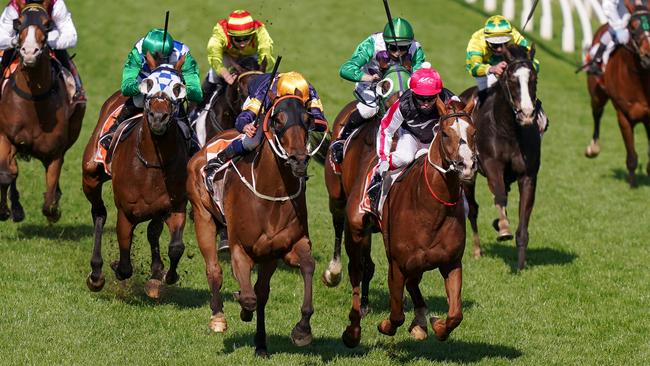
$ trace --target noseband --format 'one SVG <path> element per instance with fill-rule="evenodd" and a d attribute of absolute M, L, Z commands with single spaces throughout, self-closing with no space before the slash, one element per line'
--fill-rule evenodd
<path fill-rule="evenodd" d="M 527 59 L 522 59 L 518 60 L 515 60 L 507 63 L 507 65 L 501 77 L 502 86 L 505 92 L 507 101 L 509 104 L 515 115 L 515 119 L 522 112 L 522 108 L 517 108 L 514 98 L 511 91 L 509 81 L 507 76 L 516 70 L 515 65 L 526 64 L 533 73 L 534 71 L 534 67 L 532 61 Z M 532 101 L 534 106 L 536 105 L 537 99 Z"/>

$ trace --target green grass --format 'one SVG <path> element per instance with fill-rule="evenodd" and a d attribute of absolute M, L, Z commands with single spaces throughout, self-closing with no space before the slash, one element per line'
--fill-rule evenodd
<path fill-rule="evenodd" d="M 88 92 L 89 103 L 81 137 L 67 154 L 61 181 L 63 192 L 61 221 L 51 227 L 40 213 L 45 180 L 40 162 L 20 162 L 19 186 L 28 218 L 21 224 L 0 223 L 0 364 L 292 364 L 382 365 L 397 364 L 616 364 L 643 365 L 650 361 L 650 281 L 648 238 L 650 178 L 642 172 L 639 189 L 631 190 L 625 181 L 624 147 L 610 106 L 603 120 L 601 157 L 588 161 L 582 154 L 591 134 L 591 113 L 584 75 L 574 75 L 573 68 L 579 56 L 560 54 L 558 40 L 540 44 L 538 55 L 542 65 L 538 92 L 552 123 L 545 137 L 536 204 L 531 221 L 527 268 L 517 275 L 514 243 L 496 243 L 490 224 L 496 213 L 484 179 L 479 177 L 480 230 L 486 256 L 474 261 L 468 249 L 464 259 L 464 321 L 447 342 L 410 340 L 404 325 L 393 338 L 378 334 L 376 324 L 388 315 L 385 256 L 381 239 L 375 235 L 373 255 L 378 267 L 370 294 L 373 312 L 362 321 L 362 343 L 357 349 L 349 350 L 340 341 L 352 300 L 346 269 L 341 286 L 327 289 L 316 276 L 314 283 L 313 345 L 300 349 L 293 346 L 288 335 L 299 316 L 303 285 L 298 271 L 281 266 L 272 279 L 267 318 L 269 349 L 274 356 L 268 361 L 254 359 L 252 341 L 255 325 L 238 320 L 239 308 L 232 295 L 237 289 L 227 258 L 220 259 L 226 276 L 223 291 L 229 328 L 225 335 L 208 333 L 209 298 L 203 265 L 191 222 L 185 232 L 186 253 L 180 262 L 181 283 L 165 289 L 159 301 L 148 300 L 141 289 L 149 272 L 150 255 L 143 224 L 136 229 L 133 256 L 135 276 L 123 284 L 117 282 L 107 264 L 118 257 L 110 184 L 104 188 L 110 217 L 104 234 L 104 255 L 107 284 L 102 293 L 89 293 L 85 284 L 93 240 L 90 208 L 81 191 L 81 154 L 96 121 L 100 105 L 119 86 L 122 65 L 131 45 L 151 27 L 161 25 L 166 8 L 171 10 L 170 33 L 190 46 L 204 74 L 207 69 L 205 47 L 214 22 L 236 8 L 246 8 L 268 25 L 278 53 L 283 56 L 282 70 L 298 70 L 308 77 L 321 94 L 330 121 L 350 98 L 353 85 L 338 78 L 338 66 L 351 54 L 358 42 L 370 33 L 382 29 L 386 19 L 380 2 L 356 1 L 170 1 L 68 1 L 80 36 L 76 59 Z M 393 0 L 393 15 L 408 17 L 432 64 L 441 71 L 447 87 L 459 93 L 474 82 L 464 71 L 464 53 L 467 39 L 486 19 L 479 9 L 465 6 L 463 1 Z M 317 277 L 326 266 L 332 249 L 333 239 L 321 166 L 312 163 L 308 190 L 310 222 Z M 423 291 L 433 314 L 446 313 L 444 289 L 438 272 L 431 272 L 423 279 Z M 643 168 L 648 163 L 646 139 L 639 127 L 637 131 L 637 148 Z M 517 194 L 514 186 L 509 210 L 514 226 L 517 222 Z M 410 306 L 407 310 L 407 326 L 412 316 Z"/>

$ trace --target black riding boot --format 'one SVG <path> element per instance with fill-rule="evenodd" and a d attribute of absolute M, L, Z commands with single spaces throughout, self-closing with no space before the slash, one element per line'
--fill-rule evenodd
<path fill-rule="evenodd" d="M 607 47 L 608 46 L 600 42 L 597 50 L 587 69 L 587 74 L 592 74 L 598 76 L 602 75 L 602 71 L 603 55 Z"/>
<path fill-rule="evenodd" d="M 133 98 L 129 98 L 125 103 L 124 106 L 120 112 L 114 123 L 104 135 L 100 137 L 99 143 L 103 147 L 108 150 L 110 147 L 113 137 L 114 132 L 116 131 L 120 124 L 142 110 L 133 104 Z"/>
<path fill-rule="evenodd" d="M 233 142 L 220 152 L 213 158 L 208 161 L 204 169 L 205 174 L 206 178 L 206 185 L 212 192 L 212 186 L 216 172 L 225 164 L 237 155 L 234 145 L 233 146 Z"/>
<path fill-rule="evenodd" d="M 377 171 L 373 176 L 371 181 L 368 187 L 368 198 L 369 196 L 371 210 L 376 213 L 378 213 L 378 206 L 382 191 L 383 181 L 382 175 Z"/>
<path fill-rule="evenodd" d="M 367 121 L 366 119 L 361 116 L 358 110 L 355 110 L 350 116 L 347 122 L 344 126 L 338 138 L 333 142 L 331 146 L 332 155 L 332 159 L 336 164 L 341 164 L 343 160 L 343 149 L 345 141 L 353 132 Z"/>
<path fill-rule="evenodd" d="M 195 132 L 192 128 L 189 119 L 185 110 L 184 106 L 181 104 L 178 111 L 176 119 L 181 130 L 184 138 L 186 142 L 188 149 L 189 155 L 192 156 L 200 150 L 200 146 Z"/>

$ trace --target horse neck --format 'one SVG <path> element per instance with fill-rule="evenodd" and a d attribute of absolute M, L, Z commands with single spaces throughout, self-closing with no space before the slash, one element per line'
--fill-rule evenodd
<path fill-rule="evenodd" d="M 20 62 L 15 74 L 16 84 L 24 89 L 29 90 L 34 94 L 39 94 L 47 91 L 51 89 L 52 85 L 55 80 L 53 80 L 52 66 L 48 55 L 44 53 L 33 67 L 26 67 Z"/>
<path fill-rule="evenodd" d="M 177 147 L 182 139 L 179 139 L 179 128 L 174 121 L 169 122 L 170 125 L 165 133 L 161 135 L 155 135 L 151 130 L 148 123 L 146 113 L 143 114 L 140 130 L 136 133 L 141 134 L 141 138 L 137 143 L 136 149 L 139 149 L 141 155 L 148 163 L 164 167 L 180 156 Z"/>
<path fill-rule="evenodd" d="M 507 127 L 508 129 L 516 127 L 517 123 L 515 115 L 506 90 L 506 86 L 499 83 L 493 87 L 491 113 L 487 115 L 489 119 L 490 114 L 493 121 L 495 126 L 499 126 L 503 128 Z"/>
<path fill-rule="evenodd" d="M 424 179 L 419 179 L 419 173 L 417 180 L 418 181 L 417 190 L 419 193 L 418 202 L 422 202 L 425 207 L 431 207 L 433 202 L 435 206 L 446 206 L 439 201 L 443 201 L 451 203 L 460 201 L 460 181 L 457 174 L 453 172 L 443 173 L 436 169 L 431 163 L 435 164 L 445 169 L 449 169 L 449 166 L 443 158 L 443 154 L 442 139 L 437 135 L 433 141 L 427 156 L 424 161 L 421 174 L 424 175 Z M 419 200 L 423 194 L 427 198 L 423 200 Z"/>

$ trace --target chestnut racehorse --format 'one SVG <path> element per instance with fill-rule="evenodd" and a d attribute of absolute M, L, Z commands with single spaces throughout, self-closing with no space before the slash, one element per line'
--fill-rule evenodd
<path fill-rule="evenodd" d="M 59 180 L 65 153 L 78 138 L 86 106 L 85 101 L 71 102 L 65 83 L 58 69 L 54 67 L 50 49 L 47 44 L 47 36 L 53 24 L 44 6 L 39 4 L 30 4 L 24 7 L 19 18 L 13 23 L 18 35 L 18 45 L 15 53 L 19 56 L 18 62 L 3 88 L 0 102 L 0 162 L 0 191 L 0 219 L 7 219 L 10 212 L 14 221 L 20 221 L 25 217 L 16 188 L 18 169 L 15 159 L 17 155 L 34 157 L 41 161 L 46 170 L 46 189 L 42 211 L 50 223 L 58 221 L 60 217 L 59 200 L 62 194 L 59 184 Z M 7 190 L 11 196 L 11 212 L 7 208 L 6 201 Z"/>
<path fill-rule="evenodd" d="M 637 187 L 637 181 L 635 171 L 638 165 L 638 157 L 635 149 L 633 128 L 639 121 L 644 124 L 648 141 L 650 146 L 650 14 L 647 6 L 635 7 L 631 1 L 626 1 L 626 5 L 630 11 L 631 17 L 628 26 L 630 37 L 629 43 L 613 51 L 602 77 L 588 74 L 587 83 L 591 99 L 592 114 L 594 122 L 593 138 L 585 153 L 588 158 L 596 157 L 600 151 L 599 139 L 601 118 L 607 101 L 611 99 L 617 114 L 617 118 L 626 149 L 626 165 L 628 172 L 628 182 L 631 187 Z M 595 43 L 609 25 L 605 24 L 597 32 L 594 38 Z M 646 173 L 650 176 L 650 161 L 646 166 Z M 648 155 L 650 159 L 650 147 Z"/>
<path fill-rule="evenodd" d="M 208 327 L 216 332 L 224 332 L 227 328 L 220 291 L 222 284 L 222 270 L 217 259 L 215 236 L 223 221 L 227 223 L 232 269 L 240 287 L 236 297 L 241 305 L 240 318 L 244 321 L 251 321 L 255 310 L 257 315 L 257 325 L 254 340 L 257 356 L 268 356 L 265 325 L 265 308 L 269 295 L 269 282 L 280 258 L 293 267 L 299 267 L 304 283 L 304 295 L 301 310 L 302 316 L 291 332 L 291 340 L 300 347 L 312 342 L 310 319 L 313 313 L 312 296 L 312 280 L 315 264 L 311 252 L 311 242 L 309 236 L 305 193 L 308 161 L 311 154 L 307 142 L 313 122 L 308 115 L 299 94 L 276 98 L 264 122 L 265 140 L 256 150 L 217 175 L 217 180 L 224 179 L 223 213 L 215 203 L 205 185 L 202 170 L 206 163 L 206 153 L 205 148 L 191 159 L 188 168 L 187 190 L 194 214 L 195 229 L 198 243 L 206 264 L 206 273 L 212 296 L 210 304 L 212 313 Z M 256 262 L 259 266 L 257 281 L 253 289 L 250 278 L 252 269 Z M 236 136 L 236 132 L 230 129 L 214 138 L 232 138 Z"/>
<path fill-rule="evenodd" d="M 122 139 L 118 138 L 117 132 L 110 149 L 113 150 L 111 163 L 114 200 L 117 210 L 117 221 L 116 228 L 121 258 L 110 265 L 119 281 L 131 278 L 133 271 L 130 256 L 134 228 L 139 223 L 151 220 L 146 231 L 152 254 L 151 277 L 144 288 L 148 296 L 157 299 L 163 279 L 167 284 L 174 284 L 179 278 L 176 268 L 184 250 L 182 238 L 187 200 L 185 191 L 186 171 L 189 154 L 182 132 L 175 119 L 180 104 L 186 96 L 186 89 L 181 79 L 182 58 L 174 65 L 157 66 L 152 56 L 147 53 L 147 61 L 152 72 L 140 85 L 140 91 L 145 96 L 143 116 L 139 117 L 131 133 Z M 107 214 L 101 194 L 103 182 L 110 178 L 104 165 L 93 160 L 97 148 L 103 122 L 114 108 L 125 99 L 116 93 L 104 103 L 97 126 L 90 139 L 83 156 L 83 190 L 91 205 L 95 239 L 91 263 L 92 270 L 87 279 L 89 290 L 98 291 L 104 287 L 105 278 L 102 272 L 101 237 Z M 159 250 L 159 239 L 165 221 L 170 233 L 169 253 L 170 269 L 165 273 Z"/>

